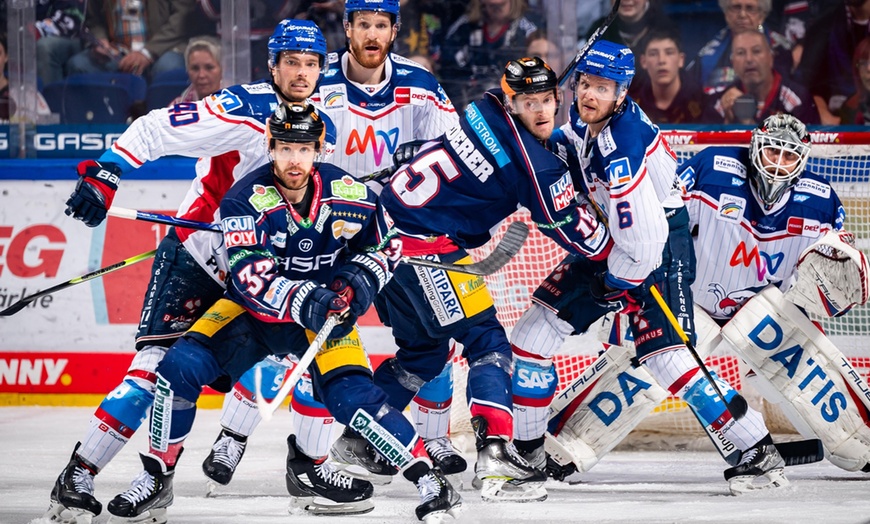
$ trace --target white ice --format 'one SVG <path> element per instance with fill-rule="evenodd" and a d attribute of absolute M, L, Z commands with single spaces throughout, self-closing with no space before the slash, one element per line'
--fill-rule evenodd
<path fill-rule="evenodd" d="M 482 523 L 623 522 L 630 523 L 700 522 L 753 524 L 770 523 L 870 523 L 870 474 L 846 472 L 827 462 L 786 468 L 792 487 L 731 497 L 721 474 L 726 464 L 713 452 L 654 452 L 622 451 L 609 454 L 575 485 L 548 482 L 549 499 L 541 503 L 517 504 L 485 504 L 474 491 L 463 489 L 464 509 L 457 521 L 447 517 L 445 523 Z M 391 485 L 375 487 L 375 511 L 362 516 L 329 517 L 289 514 L 284 478 L 288 413 L 283 412 L 255 432 L 231 485 L 219 489 L 216 497 L 206 498 L 201 465 L 218 431 L 218 410 L 201 410 L 175 475 L 175 501 L 169 510 L 170 524 L 352 523 L 417 522 L 413 510 L 418 502 L 415 487 L 398 477 Z M 93 408 L 10 407 L 0 409 L 0 524 L 41 523 L 53 483 L 69 456 L 76 441 L 82 437 Z M 104 505 L 127 486 L 141 469 L 137 452 L 144 449 L 146 439 L 143 427 L 132 441 L 96 479 L 97 496 Z M 94 522 L 103 523 L 109 519 L 106 509 Z M 465 472 L 465 483 L 470 486 L 471 472 Z"/>

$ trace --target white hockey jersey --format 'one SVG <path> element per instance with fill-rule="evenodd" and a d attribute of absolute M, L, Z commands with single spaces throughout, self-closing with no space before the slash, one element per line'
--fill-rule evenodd
<path fill-rule="evenodd" d="M 800 180 L 771 210 L 765 211 L 751 188 L 746 166 L 750 165 L 749 149 L 737 147 L 710 147 L 693 156 L 680 167 L 679 175 L 687 187 L 686 204 L 689 211 L 697 261 L 696 278 L 692 288 L 695 302 L 715 318 L 726 319 L 732 317 L 744 302 L 772 283 L 786 291 L 796 275 L 796 266 L 800 253 L 832 229 L 842 229 L 845 218 L 844 208 L 830 184 L 818 175 L 805 171 Z"/>
<path fill-rule="evenodd" d="M 232 86 L 197 102 L 180 103 L 168 108 L 159 108 L 136 120 L 98 160 L 117 163 L 125 173 L 166 155 L 178 155 L 188 157 L 199 157 L 195 169 L 195 177 L 177 213 L 177 217 L 206 222 L 213 222 L 218 219 L 219 203 L 226 192 L 237 180 L 269 161 L 265 135 L 266 123 L 280 102 L 269 81 Z M 176 228 L 179 237 L 192 256 L 222 286 L 226 275 L 217 265 L 211 244 L 215 236 L 213 232 Z M 335 128 L 331 121 L 325 116 L 326 137 L 323 149 L 325 159 L 331 155 L 335 146 Z"/>
<path fill-rule="evenodd" d="M 395 54 L 389 54 L 385 62 L 385 80 L 377 85 L 361 85 L 346 78 L 348 53 L 346 49 L 329 55 L 329 67 L 312 98 L 334 122 L 336 127 L 336 153 L 331 162 L 359 178 L 392 165 L 392 156 L 398 145 L 414 140 L 423 140 L 436 138 L 458 124 L 458 117 L 452 103 L 433 75 L 417 63 Z"/>
<path fill-rule="evenodd" d="M 579 166 L 572 166 L 575 186 L 584 189 L 578 198 L 580 205 L 591 203 L 608 227 L 614 242 L 608 261 L 607 283 L 615 288 L 629 289 L 640 285 L 652 271 L 661 264 L 663 249 L 669 233 L 665 210 L 683 208 L 681 197 L 682 188 L 676 175 L 676 158 L 658 129 L 647 117 L 636 103 L 627 97 L 623 108 L 612 116 L 595 139 L 589 139 L 588 127 L 579 117 L 573 104 L 571 108 L 571 121 L 555 131 L 551 138 L 560 157 L 567 153 L 570 165 L 573 160 L 579 159 Z M 561 152 L 560 145 L 568 150 Z"/>

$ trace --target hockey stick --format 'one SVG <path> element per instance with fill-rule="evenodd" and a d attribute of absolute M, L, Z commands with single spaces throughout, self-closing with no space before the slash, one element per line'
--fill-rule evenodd
<path fill-rule="evenodd" d="M 735 420 L 742 418 L 746 413 L 748 409 L 748 405 L 742 395 L 735 395 L 730 403 L 727 400 L 705 364 L 695 349 L 693 345 L 668 306 L 655 286 L 650 286 L 650 291 L 656 301 L 684 344 L 695 360 L 704 375 L 713 387 L 717 395 Z"/>
<path fill-rule="evenodd" d="M 0 311 L 0 316 L 10 316 L 25 308 L 30 303 L 42 297 L 67 288 L 93 279 L 152 257 L 156 254 L 157 249 L 137 255 L 78 277 L 72 279 L 47 289 L 22 298 L 17 302 L 4 310 Z"/>
<path fill-rule="evenodd" d="M 163 214 L 147 212 L 114 206 L 106 212 L 111 216 L 134 220 L 139 220 L 176 226 L 200 230 L 205 230 L 217 232 L 222 232 L 221 224 L 196 221 Z"/>
<path fill-rule="evenodd" d="M 529 233 L 528 225 L 523 222 L 512 222 L 503 236 L 490 255 L 478 262 L 467 264 L 458 264 L 439 262 L 417 258 L 403 257 L 402 262 L 417 266 L 476 275 L 481 276 L 487 276 L 493 274 L 503 267 L 519 252 Z"/>
<path fill-rule="evenodd" d="M 301 377 L 310 365 L 333 329 L 342 319 L 336 315 L 331 315 L 327 320 L 307 349 L 288 378 L 285 379 L 281 387 L 271 402 L 264 399 L 262 392 L 262 371 L 258 366 L 255 370 L 255 377 L 256 401 L 260 415 L 264 421 L 269 421 Z"/>
<path fill-rule="evenodd" d="M 615 0 L 613 4 L 610 12 L 602 24 L 589 38 L 581 49 L 575 56 L 571 63 L 565 68 L 558 78 L 558 86 L 561 90 L 571 72 L 577 65 L 588 53 L 592 45 L 601 38 L 602 34 L 608 29 L 617 16 L 619 6 L 622 0 Z"/>

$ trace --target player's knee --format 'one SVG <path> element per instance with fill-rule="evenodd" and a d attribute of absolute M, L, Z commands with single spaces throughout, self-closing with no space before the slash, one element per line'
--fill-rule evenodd
<path fill-rule="evenodd" d="M 163 385 L 172 389 L 174 396 L 193 402 L 197 400 L 204 385 L 212 383 L 220 376 L 224 374 L 211 351 L 196 342 L 186 339 L 182 339 L 170 349 L 157 367 L 158 381 L 158 389 Z M 166 384 L 160 381 L 161 377 Z"/>
<path fill-rule="evenodd" d="M 323 403 L 339 423 L 349 425 L 354 413 L 360 408 L 370 415 L 375 416 L 387 406 L 387 396 L 381 388 L 374 387 L 370 378 L 365 373 L 348 373 L 327 382 L 320 391 Z"/>
<path fill-rule="evenodd" d="M 286 366 L 275 359 L 271 358 L 266 358 L 258 363 L 242 375 L 234 389 L 238 388 L 240 384 L 244 391 L 249 395 L 257 390 L 255 380 L 256 369 L 260 369 L 262 387 L 260 391 L 263 398 L 268 401 L 274 399 L 280 389 L 287 370 Z"/>
<path fill-rule="evenodd" d="M 511 341 L 515 354 L 517 348 L 523 352 L 543 358 L 551 358 L 562 345 L 566 337 L 573 333 L 573 327 L 567 322 L 559 318 L 552 310 L 533 303 L 529 309 L 525 312 L 512 331 Z"/>
<path fill-rule="evenodd" d="M 375 372 L 375 382 L 379 384 L 390 382 L 395 382 L 405 389 L 416 394 L 424 384 L 435 378 L 437 372 L 419 374 L 408 371 L 395 356 L 384 361 Z"/>

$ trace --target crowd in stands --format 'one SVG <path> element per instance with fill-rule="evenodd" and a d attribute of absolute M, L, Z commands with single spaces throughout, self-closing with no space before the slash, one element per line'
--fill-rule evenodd
<path fill-rule="evenodd" d="M 617 16 L 603 38 L 628 45 L 634 53 L 638 73 L 629 91 L 654 122 L 664 124 L 756 124 L 772 113 L 791 113 L 809 124 L 870 126 L 870 0 L 622 0 Z M 73 75 L 118 72 L 141 76 L 152 85 L 169 72 L 187 71 L 189 85 L 161 103 L 196 100 L 221 87 L 220 0 L 38 0 L 34 28 L 39 89 L 65 81 Z M 547 1 L 538 0 L 402 0 L 400 33 L 393 50 L 418 62 L 434 72 L 459 110 L 496 84 L 506 61 L 525 55 L 540 56 L 561 73 L 566 55 L 547 34 Z M 266 39 L 280 19 L 291 17 L 313 19 L 324 31 L 330 52 L 344 47 L 343 0 L 250 0 L 252 81 L 266 77 Z M 601 25 L 611 6 L 611 0 L 576 0 L 577 48 Z M 0 119 L 7 120 L 15 113 L 4 76 L 0 81 Z M 6 0 L 0 0 L 4 14 Z"/>

